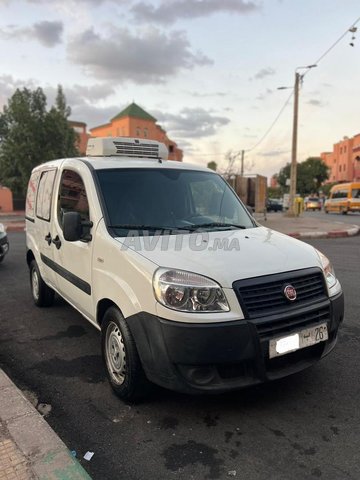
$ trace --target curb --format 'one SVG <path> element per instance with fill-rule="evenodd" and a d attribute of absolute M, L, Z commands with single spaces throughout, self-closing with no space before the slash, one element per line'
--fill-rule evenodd
<path fill-rule="evenodd" d="M 342 230 L 335 230 L 327 232 L 295 232 L 287 233 L 287 235 L 297 239 L 301 239 L 306 238 L 306 239 L 321 238 L 341 238 L 353 236 L 358 235 L 360 231 L 360 227 L 352 224 L 351 228 L 346 229 Z"/>
<path fill-rule="evenodd" d="M 66 446 L 40 414 L 4 372 L 0 367 L 0 424 L 1 428 L 0 445 L 0 473 L 6 468 L 5 473 L 9 473 L 9 478 L 19 478 L 10 475 L 20 470 L 29 476 L 20 478 L 33 478 L 39 480 L 91 480 L 91 478 L 76 459 L 71 454 Z M 5 440 L 1 441 L 3 436 Z"/>

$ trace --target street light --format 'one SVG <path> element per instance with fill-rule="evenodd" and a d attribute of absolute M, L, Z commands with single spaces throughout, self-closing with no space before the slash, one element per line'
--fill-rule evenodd
<path fill-rule="evenodd" d="M 311 65 L 298 67 L 295 70 L 295 80 L 294 87 L 278 87 L 279 90 L 294 88 L 294 102 L 293 121 L 292 144 L 292 153 L 291 160 L 290 181 L 289 204 L 289 209 L 286 216 L 296 216 L 295 207 L 296 186 L 297 180 L 297 142 L 298 120 L 298 112 L 299 90 L 300 84 L 306 72 L 301 75 L 297 70 L 308 70 L 317 66 L 316 64 Z"/>

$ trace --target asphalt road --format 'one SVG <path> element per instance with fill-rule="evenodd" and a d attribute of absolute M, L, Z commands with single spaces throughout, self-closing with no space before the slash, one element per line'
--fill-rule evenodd
<path fill-rule="evenodd" d="M 0 364 L 21 388 L 52 408 L 47 420 L 69 447 L 82 457 L 88 449 L 96 453 L 90 462 L 81 461 L 94 480 L 211 479 L 236 478 L 250 480 L 359 479 L 360 415 L 359 401 L 360 391 L 359 257 L 360 251 L 360 237 L 315 241 L 311 243 L 332 258 L 346 295 L 346 319 L 335 351 L 315 367 L 277 382 L 221 396 L 193 397 L 157 389 L 147 403 L 132 406 L 126 405 L 113 395 L 106 381 L 100 354 L 100 334 L 68 305 L 59 298 L 51 309 L 38 309 L 33 305 L 29 290 L 23 233 L 10 234 L 11 252 L 0 268 Z"/>
<path fill-rule="evenodd" d="M 317 211 L 311 212 L 313 211 L 303 212 L 304 217 L 317 218 L 325 221 L 334 222 L 347 223 L 355 225 L 360 225 L 360 213 L 354 212 L 349 213 L 344 215 L 337 213 L 330 213 L 326 214 L 322 210 L 321 212 Z"/>

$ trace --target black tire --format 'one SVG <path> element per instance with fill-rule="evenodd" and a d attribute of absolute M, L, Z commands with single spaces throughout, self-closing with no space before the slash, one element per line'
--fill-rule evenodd
<path fill-rule="evenodd" d="M 119 310 L 115 307 L 110 307 L 106 312 L 103 319 L 101 327 L 102 336 L 101 340 L 102 354 L 110 384 L 115 393 L 122 399 L 130 402 L 137 401 L 145 397 L 149 392 L 151 385 L 143 370 L 134 339 L 126 322 Z"/>
<path fill-rule="evenodd" d="M 33 300 L 36 306 L 41 307 L 48 307 L 52 305 L 54 300 L 54 290 L 47 286 L 43 280 L 40 273 L 38 266 L 35 260 L 32 260 L 30 264 L 30 283 Z"/>

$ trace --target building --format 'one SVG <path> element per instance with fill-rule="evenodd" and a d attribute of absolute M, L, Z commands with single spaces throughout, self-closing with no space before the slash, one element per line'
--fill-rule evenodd
<path fill-rule="evenodd" d="M 5 213 L 12 212 L 13 210 L 13 198 L 12 193 L 10 189 L 1 185 L 0 186 L 0 212 Z"/>
<path fill-rule="evenodd" d="M 87 132 L 87 127 L 86 123 L 82 122 L 74 121 L 68 121 L 69 125 L 73 128 L 78 135 L 78 138 L 77 147 L 81 155 L 85 155 L 86 154 L 87 142 L 90 137 L 90 136 Z"/>
<path fill-rule="evenodd" d="M 340 141 L 333 145 L 333 152 L 324 152 L 320 155 L 324 163 L 330 168 L 328 183 L 343 182 L 360 181 L 360 134 L 358 134 L 353 137 L 345 137 Z"/>
<path fill-rule="evenodd" d="M 279 188 L 280 184 L 279 186 L 278 180 L 278 176 L 279 175 L 275 174 L 270 178 L 270 188 Z"/>
<path fill-rule="evenodd" d="M 90 129 L 91 136 L 96 137 L 103 137 L 110 136 L 115 137 L 119 136 L 124 137 L 129 137 L 146 138 L 164 143 L 167 147 L 169 152 L 169 159 L 172 160 L 182 161 L 183 157 L 183 151 L 178 148 L 177 144 L 168 137 L 165 130 L 158 124 L 156 119 L 136 104 L 132 103 L 118 114 L 109 121 L 111 122 Z"/>

